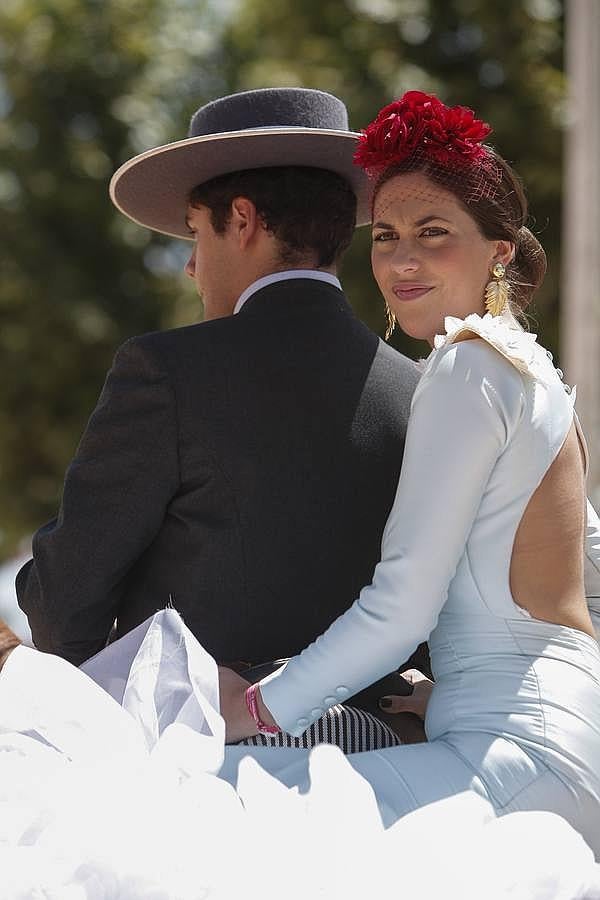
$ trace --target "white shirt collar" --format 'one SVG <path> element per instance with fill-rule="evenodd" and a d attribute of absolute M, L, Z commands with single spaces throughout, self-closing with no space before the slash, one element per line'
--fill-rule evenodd
<path fill-rule="evenodd" d="M 341 290 L 341 283 L 337 277 L 329 273 L 318 270 L 308 269 L 301 269 L 297 270 L 289 270 L 272 273 L 262 277 L 255 281 L 246 288 L 240 296 L 236 303 L 233 313 L 234 315 L 238 313 L 249 298 L 256 292 L 266 286 L 275 282 L 298 278 L 318 280 L 331 284 Z"/>

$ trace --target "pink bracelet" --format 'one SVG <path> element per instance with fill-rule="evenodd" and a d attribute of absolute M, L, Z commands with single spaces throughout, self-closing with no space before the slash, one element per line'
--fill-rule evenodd
<path fill-rule="evenodd" d="M 256 695 L 259 687 L 258 683 L 249 686 L 245 693 L 246 704 L 250 714 L 253 719 L 260 734 L 265 734 L 270 735 L 279 733 L 282 730 L 276 725 L 269 725 L 263 721 L 260 717 Z"/>

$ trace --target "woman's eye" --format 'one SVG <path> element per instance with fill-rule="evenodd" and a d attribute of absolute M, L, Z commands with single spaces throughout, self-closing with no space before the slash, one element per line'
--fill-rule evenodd
<path fill-rule="evenodd" d="M 448 234 L 448 231 L 444 228 L 432 226 L 424 229 L 420 232 L 420 237 L 435 237 L 442 236 Z"/>
<path fill-rule="evenodd" d="M 393 240 L 396 236 L 394 232 L 389 231 L 387 232 L 381 232 L 373 235 L 373 242 L 382 242 L 390 240 Z"/>

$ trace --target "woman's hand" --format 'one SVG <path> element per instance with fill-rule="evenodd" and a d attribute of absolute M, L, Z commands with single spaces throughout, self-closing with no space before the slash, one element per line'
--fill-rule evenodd
<path fill-rule="evenodd" d="M 379 701 L 380 708 L 389 714 L 409 712 L 417 715 L 420 719 L 424 720 L 428 703 L 435 683 L 416 669 L 410 669 L 400 674 L 413 686 L 413 691 L 410 695 L 404 696 L 397 695 L 382 697 Z"/>
<path fill-rule="evenodd" d="M 220 711 L 226 725 L 226 743 L 236 743 L 244 738 L 258 733 L 255 723 L 247 707 L 245 693 L 250 683 L 230 668 L 218 666 L 219 680 Z"/>
<path fill-rule="evenodd" d="M 255 722 L 248 709 L 245 695 L 250 683 L 244 679 L 233 670 L 225 667 L 218 667 L 219 677 L 220 711 L 226 723 L 226 743 L 235 743 L 245 738 L 259 733 Z M 256 696 L 259 717 L 265 725 L 276 725 L 269 711 L 262 701 L 259 689 Z"/>

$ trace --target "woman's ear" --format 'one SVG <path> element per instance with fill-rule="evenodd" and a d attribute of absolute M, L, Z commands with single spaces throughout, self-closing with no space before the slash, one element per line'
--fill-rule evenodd
<path fill-rule="evenodd" d="M 495 242 L 495 251 L 491 261 L 491 265 L 497 262 L 501 263 L 506 267 L 515 259 L 515 246 L 513 242 L 506 240 L 500 240 Z"/>

